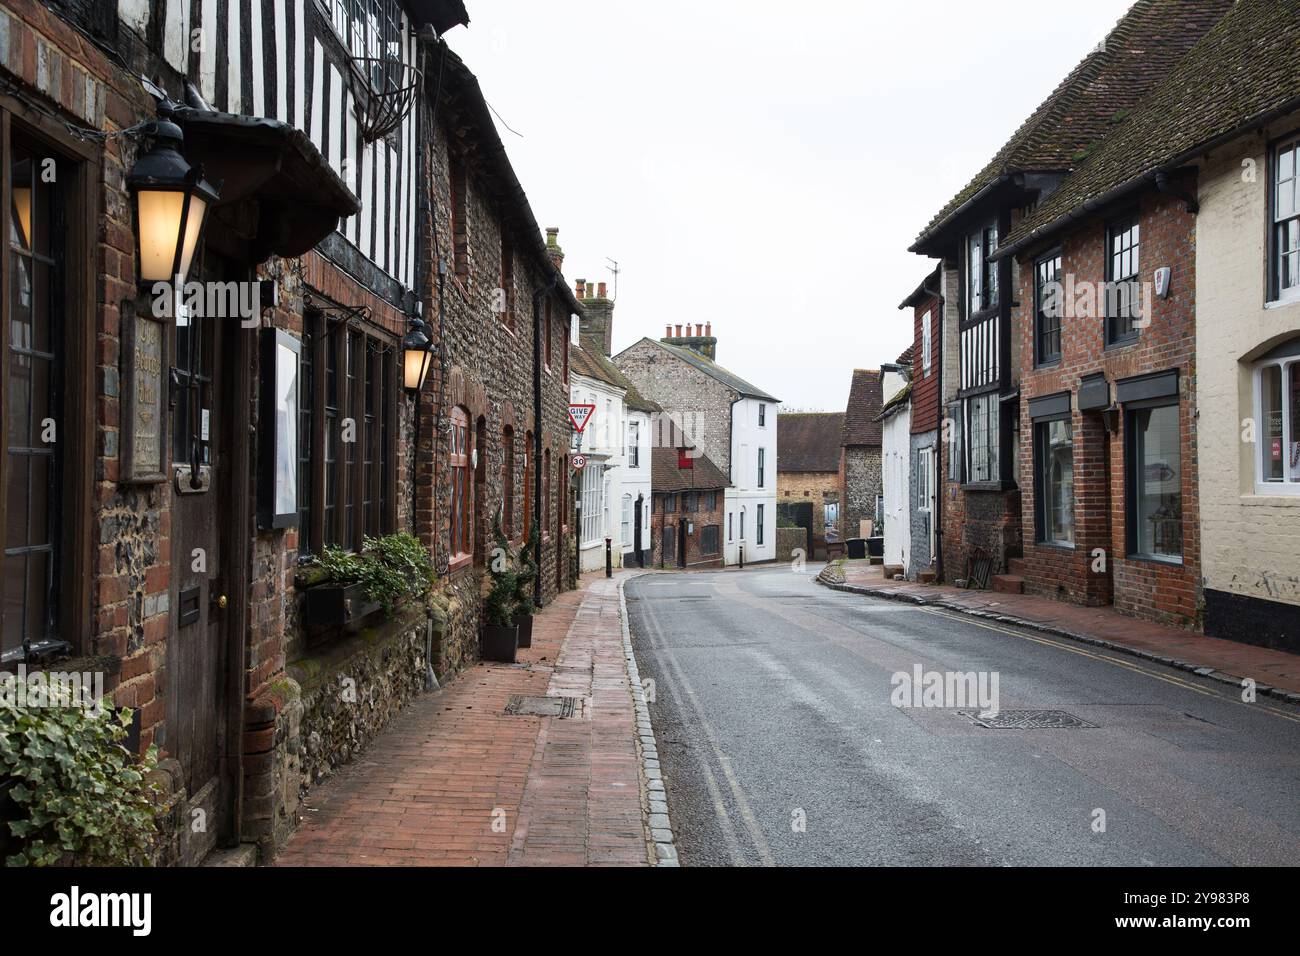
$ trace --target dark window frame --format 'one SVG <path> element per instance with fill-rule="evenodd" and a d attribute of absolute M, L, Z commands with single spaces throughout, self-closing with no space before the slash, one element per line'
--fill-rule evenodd
<path fill-rule="evenodd" d="M 1036 259 L 1034 263 L 1034 360 L 1036 368 L 1060 364 L 1062 354 L 1062 320 L 1064 313 L 1063 291 L 1057 303 L 1057 315 L 1050 315 L 1044 309 L 1044 289 L 1049 282 L 1056 282 L 1059 286 L 1063 261 L 1061 249 L 1057 249 Z M 1049 344 L 1054 344 L 1054 348 L 1049 348 Z"/>
<path fill-rule="evenodd" d="M 57 187 L 65 207 L 61 265 L 54 277 L 61 280 L 63 328 L 57 346 L 62 414 L 58 416 L 59 476 L 55 489 L 61 521 L 52 545 L 56 553 L 52 605 L 57 611 L 57 621 L 43 639 L 27 645 L 34 651 L 90 652 L 93 629 L 94 542 L 98 540 L 98 517 L 94 504 L 96 367 L 97 277 L 101 264 L 96 247 L 102 187 L 102 146 L 70 136 L 65 125 L 0 92 L 0 210 L 12 210 L 11 153 L 16 139 L 57 161 Z M 7 328 L 9 321 L 10 245 L 7 233 L 0 245 L 0 307 Z M 9 387 L 9 350 L 0 366 L 0 394 L 6 394 Z M 0 448 L 9 448 L 9 414 L 0 415 Z M 0 455 L 0 490 L 7 490 L 8 453 Z M 8 503 L 0 494 L 0 527 L 6 527 Z M 28 653 L 20 647 L 2 654 L 7 659 L 21 659 Z M 0 594 L 4 583 L 4 564 L 0 561 Z"/>
<path fill-rule="evenodd" d="M 472 454 L 472 435 L 470 414 L 464 407 L 456 406 L 449 412 L 448 455 L 449 495 L 448 520 L 448 555 L 451 569 L 467 564 L 472 560 L 473 540 L 473 471 L 470 465 Z"/>
<path fill-rule="evenodd" d="M 1107 221 L 1105 229 L 1105 244 L 1103 252 L 1105 274 L 1104 293 L 1098 305 L 1104 315 L 1104 348 L 1120 348 L 1134 343 L 1139 337 L 1139 329 L 1133 324 L 1141 317 L 1133 312 L 1133 306 L 1139 299 L 1135 297 L 1129 303 L 1129 316 L 1115 315 L 1113 307 L 1119 304 L 1121 284 L 1140 285 L 1142 247 L 1140 210 L 1135 209 Z M 1134 266 L 1124 275 L 1116 275 L 1116 258 L 1126 253 L 1131 253 Z M 1116 237 L 1132 233 L 1131 242 L 1116 253 L 1115 248 Z M 1126 323 L 1129 328 L 1119 331 L 1119 323 Z"/>
<path fill-rule="evenodd" d="M 1063 422 L 1069 427 L 1071 444 L 1071 483 L 1073 487 L 1074 465 L 1074 429 L 1072 412 L 1058 414 L 1032 419 L 1031 427 L 1034 503 L 1035 544 L 1040 546 L 1073 549 L 1077 547 L 1077 527 L 1072 506 L 1070 526 L 1073 540 L 1068 542 L 1049 538 L 1047 531 L 1047 509 L 1050 486 L 1047 470 L 1049 463 L 1047 455 L 1052 424 Z"/>
<path fill-rule="evenodd" d="M 305 561 L 325 546 L 338 546 L 350 551 L 360 550 L 366 536 L 379 537 L 397 530 L 395 475 L 390 463 L 396 457 L 397 386 L 398 349 L 395 340 L 310 308 L 305 311 L 303 346 L 299 353 L 300 381 L 310 380 L 311 393 L 302 404 L 310 427 L 306 456 L 300 439 L 298 462 L 299 501 L 308 503 L 299 513 L 299 561 Z M 354 442 L 342 443 L 343 422 L 353 420 Z"/>
<path fill-rule="evenodd" d="M 1177 395 L 1125 403 L 1123 412 L 1124 428 L 1124 502 L 1126 531 L 1125 550 L 1127 559 L 1181 567 L 1186 561 L 1185 543 L 1186 521 L 1182 509 L 1182 480 L 1184 475 L 1183 456 L 1184 448 L 1181 430 L 1184 413 Z M 1138 547 L 1137 520 L 1137 498 L 1138 484 L 1136 471 L 1141 465 L 1138 455 L 1139 434 L 1134 422 L 1139 413 L 1153 409 L 1172 407 L 1177 415 L 1179 438 L 1179 469 L 1178 474 L 1180 506 L 1180 554 L 1176 556 L 1140 551 Z"/>

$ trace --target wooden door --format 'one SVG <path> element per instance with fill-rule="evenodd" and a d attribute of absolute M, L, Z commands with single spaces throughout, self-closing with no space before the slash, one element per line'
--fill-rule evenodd
<path fill-rule="evenodd" d="M 228 782 L 222 778 L 222 756 L 225 751 L 227 586 L 221 575 L 232 530 L 229 525 L 231 481 L 226 415 L 233 402 L 225 381 L 231 370 L 224 361 L 233 334 L 248 334 L 234 318 L 192 317 L 175 329 L 173 363 L 175 369 L 171 423 L 173 459 L 172 488 L 172 589 L 173 629 L 168 649 L 165 749 L 181 763 L 188 799 L 182 859 L 188 865 L 201 861 L 227 828 Z M 209 254 L 202 270 L 205 281 L 242 278 Z"/>

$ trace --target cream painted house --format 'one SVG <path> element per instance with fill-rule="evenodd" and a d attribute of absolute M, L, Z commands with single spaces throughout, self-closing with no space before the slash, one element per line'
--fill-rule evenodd
<path fill-rule="evenodd" d="M 1196 235 L 1197 305 L 1196 334 L 1200 442 L 1198 446 L 1202 527 L 1205 625 L 1206 633 L 1300 651 L 1300 255 L 1290 256 L 1278 241 L 1300 233 L 1300 199 L 1296 167 L 1300 159 L 1300 115 L 1299 111 L 1211 151 L 1202 162 Z"/>

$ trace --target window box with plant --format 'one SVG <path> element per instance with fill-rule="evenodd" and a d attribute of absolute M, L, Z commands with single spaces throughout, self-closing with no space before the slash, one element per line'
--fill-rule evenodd
<path fill-rule="evenodd" d="M 298 586 L 305 589 L 304 621 L 310 628 L 352 625 L 381 610 L 385 617 L 391 617 L 397 608 L 408 601 L 426 595 L 436 579 L 431 559 L 420 541 L 409 533 L 403 532 L 378 538 L 365 537 L 361 551 L 347 552 L 338 547 L 328 546 L 299 573 Z"/>

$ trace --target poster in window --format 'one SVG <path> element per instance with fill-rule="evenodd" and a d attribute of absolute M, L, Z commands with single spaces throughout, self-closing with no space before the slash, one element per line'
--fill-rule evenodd
<path fill-rule="evenodd" d="M 259 528 L 276 529 L 297 526 L 297 460 L 299 412 L 298 405 L 299 341 L 286 332 L 276 329 L 263 329 L 261 333 L 260 365 L 261 387 L 259 423 L 258 487 L 257 492 Z"/>

